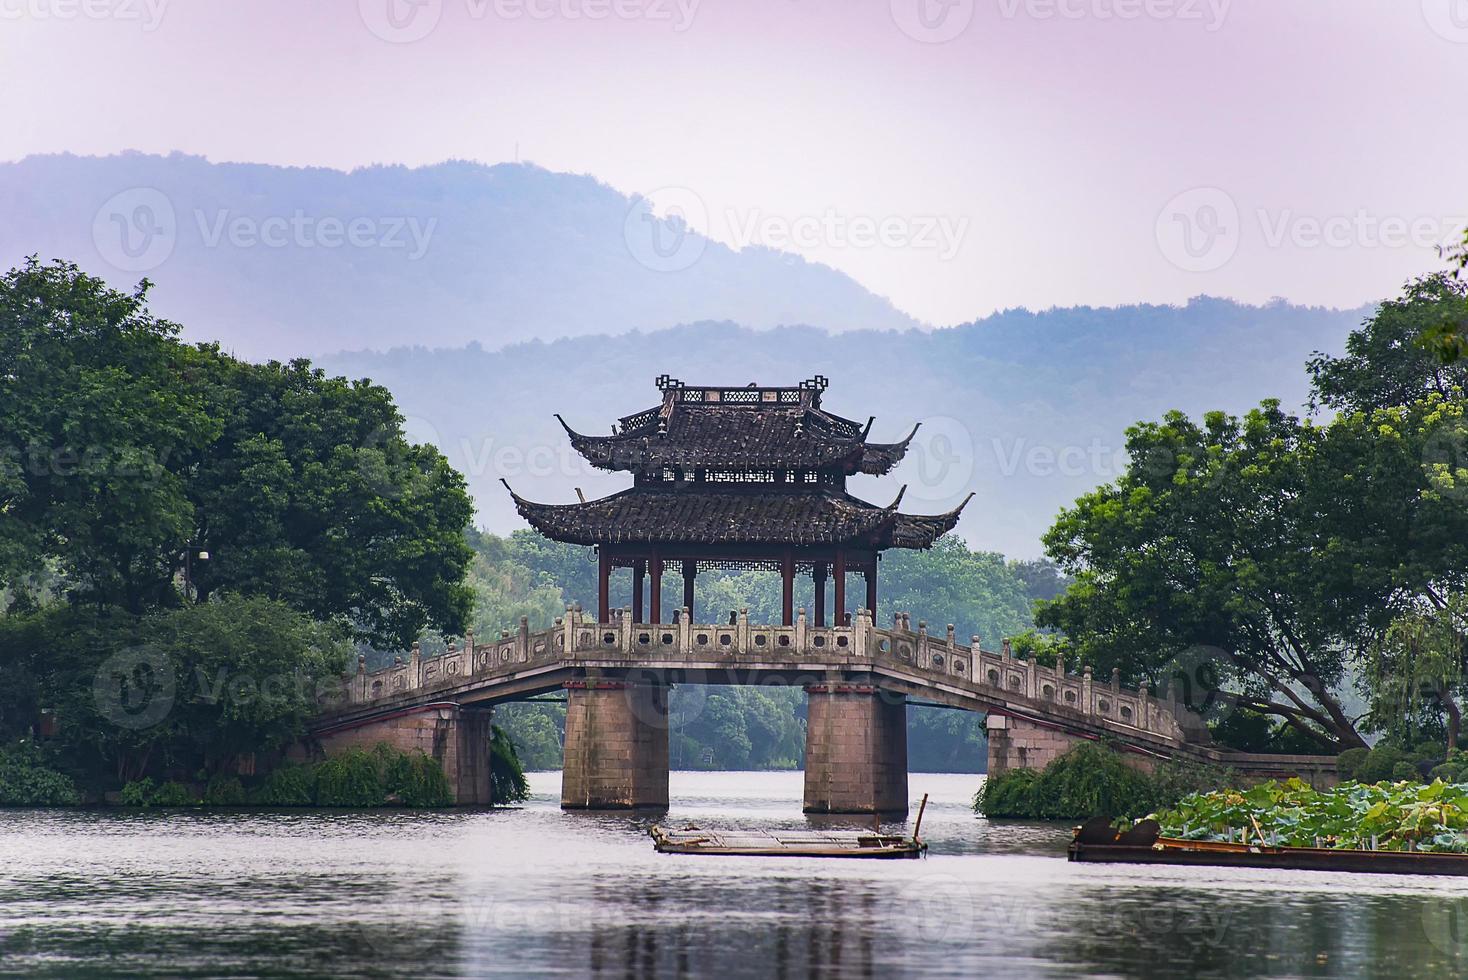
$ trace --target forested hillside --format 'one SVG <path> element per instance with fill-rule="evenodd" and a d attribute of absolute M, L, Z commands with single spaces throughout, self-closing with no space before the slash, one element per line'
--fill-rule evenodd
<path fill-rule="evenodd" d="M 188 325 L 190 339 L 215 340 L 242 357 L 285 359 L 356 348 L 386 349 L 410 340 L 438 347 L 479 342 L 492 349 L 520 341 L 664 327 L 705 318 L 728 318 L 757 327 L 810 322 L 835 329 L 912 327 L 917 322 L 843 273 L 770 248 L 731 249 L 650 211 L 650 205 L 585 175 L 552 172 L 531 164 L 448 162 L 426 167 L 372 166 L 351 171 L 212 162 L 196 156 L 129 153 L 104 157 L 43 155 L 0 165 L 0 261 L 11 266 L 28 254 L 67 258 L 122 288 L 146 275 L 159 284 L 151 300 L 160 314 Z"/>

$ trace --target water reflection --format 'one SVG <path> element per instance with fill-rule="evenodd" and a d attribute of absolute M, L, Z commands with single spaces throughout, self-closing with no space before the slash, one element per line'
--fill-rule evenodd
<path fill-rule="evenodd" d="M 1066 864 L 1064 827 L 979 821 L 968 808 L 974 776 L 913 776 L 914 797 L 933 792 L 923 830 L 932 847 L 928 860 L 883 862 L 800 859 L 723 859 L 655 854 L 645 834 L 649 814 L 561 813 L 555 774 L 534 777 L 535 799 L 522 810 L 431 814 L 283 812 L 157 814 L 0 812 L 0 968 L 3 975 L 258 976 L 469 976 L 502 975 L 863 977 L 892 975 L 1041 977 L 1458 976 L 1468 973 L 1468 883 L 1447 879 Z M 800 826 L 800 774 L 675 774 L 669 820 L 709 826 Z"/>

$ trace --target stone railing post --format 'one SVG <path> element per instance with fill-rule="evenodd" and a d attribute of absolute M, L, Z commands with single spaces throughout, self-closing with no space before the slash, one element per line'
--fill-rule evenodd
<path fill-rule="evenodd" d="M 1150 704 L 1151 698 L 1145 681 L 1139 684 L 1137 691 L 1138 707 L 1138 727 L 1147 731 L 1151 731 Z"/>
<path fill-rule="evenodd" d="M 623 607 L 616 613 L 619 621 L 620 648 L 623 653 L 630 655 L 634 644 L 634 626 L 632 612 L 630 607 Z"/>
<path fill-rule="evenodd" d="M 748 607 L 742 607 L 737 615 L 736 636 L 737 649 L 742 653 L 750 652 L 750 627 L 748 611 Z"/>
<path fill-rule="evenodd" d="M 354 680 L 353 687 L 355 691 L 355 700 L 359 702 L 367 701 L 367 685 L 366 678 L 365 655 L 359 655 L 356 676 Z"/>
<path fill-rule="evenodd" d="M 469 671 L 473 671 L 473 662 L 475 649 L 474 632 L 472 628 L 467 628 L 465 635 L 465 650 L 467 654 Z"/>
<path fill-rule="evenodd" d="M 573 603 L 566 607 L 561 636 L 556 639 L 560 642 L 553 644 L 558 647 L 561 658 L 568 659 L 574 654 L 576 643 L 577 613 Z"/>
<path fill-rule="evenodd" d="M 691 609 L 686 606 L 680 607 L 679 618 L 678 641 L 680 654 L 684 656 L 691 654 L 693 647 L 693 625 L 691 621 Z"/>
<path fill-rule="evenodd" d="M 978 634 L 971 635 L 970 649 L 970 653 L 973 664 L 973 669 L 977 671 L 982 653 L 981 638 Z M 977 677 L 976 673 L 972 676 Z"/>
<path fill-rule="evenodd" d="M 808 632 L 805 607 L 799 607 L 794 624 L 795 635 L 794 640 L 794 650 L 800 655 L 805 655 L 807 651 Z"/>
<path fill-rule="evenodd" d="M 412 645 L 410 657 L 410 668 L 408 682 L 415 689 L 421 687 L 423 682 L 422 675 L 422 655 L 420 642 L 415 641 Z"/>
<path fill-rule="evenodd" d="M 870 638 L 873 627 L 871 613 L 864 607 L 860 607 L 857 612 L 853 630 L 852 645 L 853 654 L 860 658 L 867 658 L 870 654 Z"/>
<path fill-rule="evenodd" d="M 1001 658 L 1007 661 L 1012 659 L 1012 652 L 1011 641 L 1008 637 L 1001 640 Z"/>
<path fill-rule="evenodd" d="M 1066 665 L 1063 650 L 1057 646 L 1055 650 L 1055 657 L 1054 672 L 1057 680 L 1063 679 L 1066 675 Z"/>
<path fill-rule="evenodd" d="M 1093 668 L 1089 665 L 1085 665 L 1083 670 L 1082 685 L 1082 711 L 1086 714 L 1093 714 L 1093 700 L 1092 696 L 1093 686 Z"/>
<path fill-rule="evenodd" d="M 1113 692 L 1119 694 L 1121 690 L 1121 685 L 1120 676 L 1121 672 L 1119 667 L 1114 667 L 1112 671 L 1111 686 Z"/>
<path fill-rule="evenodd" d="M 529 634 L 528 617 L 521 616 L 515 642 L 515 661 L 522 662 L 529 660 Z"/>
<path fill-rule="evenodd" d="M 926 621 L 919 619 L 915 647 L 914 664 L 920 666 L 924 665 L 931 666 L 927 658 L 931 657 L 928 648 L 928 633 Z"/>
<path fill-rule="evenodd" d="M 947 652 L 951 655 L 956 651 L 955 632 L 955 625 L 950 623 L 946 627 L 946 642 Z"/>

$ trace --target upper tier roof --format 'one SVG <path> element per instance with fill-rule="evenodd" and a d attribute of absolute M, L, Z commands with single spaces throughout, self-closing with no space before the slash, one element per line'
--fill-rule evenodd
<path fill-rule="evenodd" d="M 867 443 L 871 420 L 864 426 L 821 409 L 820 396 L 826 382 L 820 376 L 797 387 L 689 387 L 663 376 L 658 380 L 664 396 L 662 404 L 620 419 L 620 428 L 614 435 L 594 436 L 576 432 L 558 415 L 577 451 L 599 468 L 654 475 L 669 467 L 687 472 L 696 469 L 802 468 L 833 469 L 849 475 L 858 472 L 879 475 L 889 472 L 904 456 L 917 427 L 900 443 Z"/>

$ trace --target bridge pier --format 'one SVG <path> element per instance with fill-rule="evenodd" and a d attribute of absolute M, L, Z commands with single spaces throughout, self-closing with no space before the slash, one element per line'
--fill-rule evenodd
<path fill-rule="evenodd" d="M 906 813 L 908 809 L 906 705 L 903 696 L 883 693 L 871 685 L 844 683 L 807 685 L 808 709 L 804 794 L 805 813 Z"/>
<path fill-rule="evenodd" d="M 669 746 L 666 685 L 589 678 L 565 683 L 567 698 L 561 804 L 563 809 L 667 808 L 668 802 Z"/>
<path fill-rule="evenodd" d="M 992 712 L 986 718 L 988 750 L 988 775 L 993 776 L 1008 770 L 1019 768 L 1041 769 L 1086 739 L 1068 733 L 1056 727 L 1044 726 L 1019 718 Z"/>

